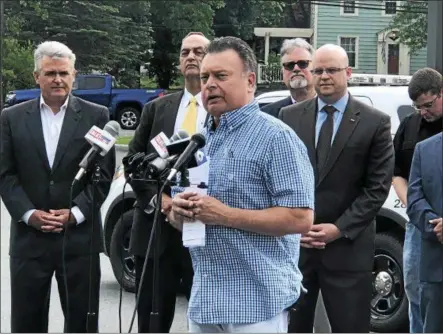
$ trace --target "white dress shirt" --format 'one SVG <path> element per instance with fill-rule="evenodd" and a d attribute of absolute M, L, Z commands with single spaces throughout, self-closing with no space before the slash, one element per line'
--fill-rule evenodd
<path fill-rule="evenodd" d="M 52 168 L 54 161 L 60 135 L 69 99 L 69 96 L 58 112 L 54 113 L 50 107 L 45 102 L 42 95 L 40 98 L 40 111 L 43 134 L 49 166 Z M 84 222 L 85 218 L 79 208 L 76 206 L 71 209 L 72 216 L 73 215 L 78 223 Z M 26 212 L 23 217 L 23 221 L 28 225 L 29 218 L 36 209 L 33 209 Z"/>
<path fill-rule="evenodd" d="M 192 95 L 185 87 L 184 93 L 179 106 L 175 124 L 174 129 L 174 133 L 178 132 L 185 118 L 187 110 Z M 197 108 L 198 112 L 197 117 L 196 131 L 200 133 L 203 129 L 207 115 L 207 113 L 203 106 L 201 96 L 201 91 L 195 97 L 197 101 Z"/>

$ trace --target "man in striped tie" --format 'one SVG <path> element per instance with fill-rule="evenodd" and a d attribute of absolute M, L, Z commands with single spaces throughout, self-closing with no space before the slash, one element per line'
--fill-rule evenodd
<path fill-rule="evenodd" d="M 154 203 L 157 191 L 156 187 L 131 185 L 137 197 L 138 206 L 135 211 L 131 237 L 130 251 L 135 257 L 136 286 L 141 296 L 138 308 L 138 329 L 140 333 L 153 332 L 169 332 L 174 316 L 176 297 L 181 283 L 184 288 L 186 296 L 189 299 L 193 276 L 192 265 L 188 250 L 183 247 L 180 232 L 164 222 L 164 215 L 161 222 L 162 230 L 160 235 L 161 241 L 159 267 L 157 268 L 161 282 L 156 290 L 160 320 L 159 328 L 152 329 L 150 325 L 150 318 L 153 295 L 152 289 L 154 264 L 152 250 L 148 256 L 146 275 L 140 288 L 140 282 L 150 234 L 153 225 L 154 211 L 151 207 L 147 210 L 147 206 L 141 203 Z M 148 154 L 154 152 L 154 148 L 149 142 L 162 131 L 169 137 L 181 130 L 185 130 L 190 136 L 202 130 L 207 118 L 207 114 L 202 103 L 200 93 L 200 65 L 210 41 L 200 32 L 191 32 L 183 39 L 180 51 L 180 69 L 184 77 L 184 90 L 157 99 L 146 104 L 142 112 L 141 121 L 129 146 L 128 157 L 140 151 Z M 170 189 L 165 189 L 162 199 L 162 209 L 164 214 L 168 213 L 171 207 Z"/>

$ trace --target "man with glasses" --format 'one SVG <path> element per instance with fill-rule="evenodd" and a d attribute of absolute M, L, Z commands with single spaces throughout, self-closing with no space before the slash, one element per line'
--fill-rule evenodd
<path fill-rule="evenodd" d="M 280 113 L 279 118 L 289 125 L 305 143 L 316 175 L 315 203 L 315 220 L 310 232 L 302 236 L 301 242 L 302 246 L 299 265 L 303 275 L 303 285 L 308 290 L 295 311 L 291 313 L 289 332 L 312 333 L 317 297 L 321 290 L 332 332 L 369 332 L 370 316 L 370 303 L 372 295 L 372 274 L 375 233 L 375 217 L 388 196 L 394 168 L 394 157 L 389 116 L 357 100 L 350 95 L 347 88 L 347 82 L 352 72 L 346 52 L 342 47 L 328 44 L 321 47 L 316 51 L 313 61 L 313 82 L 318 97 L 283 108 Z"/>
<path fill-rule="evenodd" d="M 416 111 L 403 119 L 399 126 L 394 139 L 395 157 L 395 168 L 393 180 L 393 185 L 398 196 L 403 205 L 407 206 L 407 194 L 408 182 L 415 145 L 419 142 L 432 136 L 442 131 L 443 124 L 442 119 L 442 75 L 432 68 L 423 68 L 414 73 L 409 85 L 408 92 Z M 418 266 L 421 241 L 420 231 L 413 225 L 417 222 L 411 222 L 406 225 L 406 231 L 403 249 L 403 264 L 405 291 L 409 301 L 410 333 L 422 333 L 424 329 L 420 311 Z"/>
<path fill-rule="evenodd" d="M 314 53 L 314 49 L 306 40 L 299 38 L 284 40 L 280 53 L 281 57 L 283 81 L 290 91 L 290 96 L 286 98 L 270 104 L 264 107 L 262 111 L 274 116 L 277 117 L 281 108 L 288 106 L 294 103 L 303 101 L 312 98 L 316 95 L 312 80 L 312 76 L 311 72 L 312 68 L 312 58 Z"/>

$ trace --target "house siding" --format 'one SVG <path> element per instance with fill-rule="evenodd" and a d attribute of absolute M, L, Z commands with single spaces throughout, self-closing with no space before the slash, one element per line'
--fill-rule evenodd
<path fill-rule="evenodd" d="M 392 16 L 384 16 L 381 10 L 375 10 L 358 8 L 358 15 L 352 16 L 343 16 L 339 7 L 324 5 L 317 5 L 317 37 L 316 44 L 317 48 L 325 44 L 339 44 L 338 37 L 358 37 L 358 51 L 357 68 L 352 71 L 355 73 L 363 73 L 376 74 L 377 70 L 378 34 L 389 26 Z M 411 56 L 409 69 L 410 75 L 418 69 L 426 66 L 427 59 L 426 54 L 426 48 Z M 331 3 L 338 5 L 340 1 L 331 1 Z"/>

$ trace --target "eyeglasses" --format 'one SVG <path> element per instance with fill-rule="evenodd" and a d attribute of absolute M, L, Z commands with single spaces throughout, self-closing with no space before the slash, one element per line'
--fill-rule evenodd
<path fill-rule="evenodd" d="M 421 105 L 418 105 L 412 104 L 412 106 L 415 110 L 419 112 L 423 109 L 428 109 L 432 108 L 432 107 L 437 99 L 441 96 L 440 95 L 439 93 L 433 100 L 428 102 Z"/>
<path fill-rule="evenodd" d="M 283 63 L 282 65 L 285 70 L 292 71 L 294 70 L 296 64 L 300 69 L 306 69 L 311 61 L 312 60 L 300 60 L 296 62 L 294 61 L 292 61 Z"/>
<path fill-rule="evenodd" d="M 327 74 L 333 75 L 341 71 L 346 69 L 346 67 L 342 68 L 339 68 L 332 67 L 328 68 L 324 68 L 326 69 L 321 68 L 317 68 L 313 70 L 312 71 L 313 74 L 319 76 L 323 75 L 324 71 Z"/>

